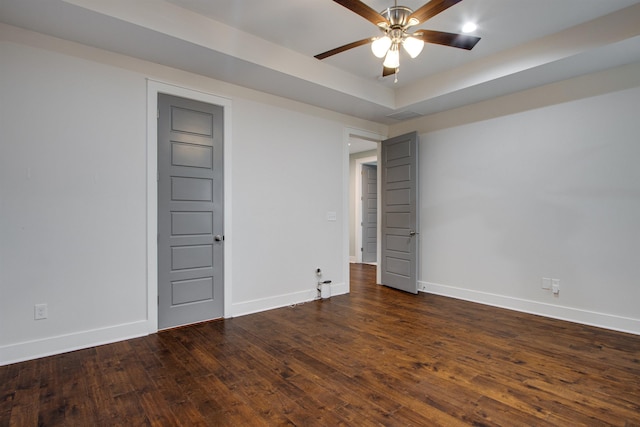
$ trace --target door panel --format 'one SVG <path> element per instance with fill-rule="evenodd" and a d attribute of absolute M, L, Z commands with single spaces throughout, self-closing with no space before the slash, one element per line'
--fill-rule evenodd
<path fill-rule="evenodd" d="M 203 278 L 172 282 L 172 306 L 199 301 L 205 301 L 213 299 L 213 283 L 212 278 L 208 277 L 209 278 Z"/>
<path fill-rule="evenodd" d="M 176 131 L 211 137 L 213 136 L 213 126 L 210 113 L 205 111 L 197 111 L 188 107 L 182 108 L 175 104 L 172 106 L 171 130 Z"/>
<path fill-rule="evenodd" d="M 179 270 L 201 268 L 207 268 L 212 267 L 213 261 L 212 256 L 213 254 L 212 245 L 202 245 L 198 246 L 192 245 L 190 246 L 172 247 L 172 260 L 171 264 L 172 270 Z"/>
<path fill-rule="evenodd" d="M 171 212 L 171 235 L 175 236 L 190 235 L 213 235 L 213 217 L 212 212 Z"/>
<path fill-rule="evenodd" d="M 382 205 L 382 220 L 381 231 L 382 237 L 381 278 L 382 284 L 412 293 L 417 293 L 418 227 L 417 201 L 418 165 L 418 148 L 417 133 L 409 134 L 393 138 L 382 142 L 381 164 L 382 170 Z"/>
<path fill-rule="evenodd" d="M 223 309 L 223 241 L 216 241 L 214 236 L 223 233 L 223 204 L 222 135 L 223 107 L 161 94 L 158 99 L 159 111 L 158 130 L 158 325 L 160 329 L 222 317 Z"/>
<path fill-rule="evenodd" d="M 411 273 L 410 269 L 411 267 L 409 260 L 391 257 L 387 257 L 387 271 L 386 269 L 387 274 L 394 275 L 402 277 L 408 277 Z"/>
<path fill-rule="evenodd" d="M 171 155 L 172 165 L 177 166 L 199 167 L 201 168 L 212 169 L 212 163 L 213 159 L 212 154 L 212 147 L 204 146 L 200 146 L 192 144 L 173 142 L 171 145 L 172 150 Z"/>
<path fill-rule="evenodd" d="M 377 170 L 377 166 L 371 165 L 362 165 L 362 258 L 362 262 L 377 262 Z"/>
<path fill-rule="evenodd" d="M 211 179 L 179 177 L 171 176 L 171 201 L 204 201 L 208 202 L 212 201 L 213 196 L 212 193 L 213 184 Z"/>

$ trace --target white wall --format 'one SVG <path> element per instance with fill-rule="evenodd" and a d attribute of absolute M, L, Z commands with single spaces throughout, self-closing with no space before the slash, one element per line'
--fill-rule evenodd
<path fill-rule="evenodd" d="M 232 228 L 226 239 L 233 239 L 232 268 L 232 316 L 311 299 L 315 294 L 315 268 L 320 266 L 339 292 L 349 288 L 344 266 L 347 258 L 345 205 L 347 189 L 345 127 L 356 127 L 384 133 L 382 126 L 162 66 L 0 25 L 0 127 L 2 131 L 0 149 L 0 364 L 146 334 L 149 328 L 148 304 L 147 280 L 146 225 L 155 208 L 146 206 L 146 77 L 232 99 Z M 34 304 L 48 303 L 49 318 L 34 321 Z M 327 211 L 337 212 L 337 221 L 327 221 Z"/>
<path fill-rule="evenodd" d="M 640 157 L 640 87 L 619 91 L 421 134 L 421 237 L 421 284 L 426 291 L 640 334 L 640 169 L 637 164 Z M 562 281 L 559 296 L 541 288 L 541 277 L 558 278 Z"/>
<path fill-rule="evenodd" d="M 84 60 L 2 42 L 0 49 L 2 68 L 0 74 L 1 122 L 0 170 L 0 363 L 23 353 L 10 346 L 22 343 L 27 352 L 46 353 L 46 339 L 93 332 L 97 342 L 108 340 L 112 333 L 102 330 L 109 327 L 115 336 L 143 334 L 146 317 L 145 190 L 145 117 L 146 89 L 144 76 Z M 48 303 L 48 319 L 34 322 L 34 304 Z M 64 345 L 75 346 L 72 339 Z"/>
<path fill-rule="evenodd" d="M 233 225 L 234 255 L 234 280 L 233 297 L 236 312 L 244 313 L 279 305 L 282 295 L 291 295 L 294 302 L 315 298 L 316 268 L 322 268 L 325 280 L 331 280 L 336 284 L 342 283 L 342 263 L 347 257 L 341 249 L 346 218 L 342 218 L 343 194 L 342 157 L 344 153 L 343 126 L 337 122 L 285 110 L 246 100 L 235 100 L 234 105 Z M 336 212 L 337 221 L 327 221 L 327 212 Z"/>

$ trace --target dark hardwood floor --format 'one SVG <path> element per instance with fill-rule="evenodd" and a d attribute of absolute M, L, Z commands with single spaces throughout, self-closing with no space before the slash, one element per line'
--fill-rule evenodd
<path fill-rule="evenodd" d="M 414 426 L 498 425 L 505 426 L 640 426 L 640 337 L 603 330 L 426 294 L 414 296 L 374 284 L 375 267 L 353 264 L 351 294 L 228 320 L 210 322 L 166 331 L 150 336 L 46 358 L 0 367 L 0 426 L 106 426 L 123 425 L 194 426 L 203 425 L 258 426 L 294 425 L 305 426 L 367 425 Z"/>

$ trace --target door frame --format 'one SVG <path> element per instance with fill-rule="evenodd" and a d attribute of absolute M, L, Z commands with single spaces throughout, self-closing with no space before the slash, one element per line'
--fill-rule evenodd
<path fill-rule="evenodd" d="M 156 333 L 158 329 L 158 276 L 157 243 L 158 223 L 157 212 L 158 208 L 157 185 L 158 170 L 157 166 L 158 158 L 157 140 L 158 136 L 157 127 L 158 94 L 163 93 L 216 105 L 223 107 L 223 151 L 224 233 L 227 237 L 231 236 L 232 225 L 231 172 L 232 159 L 231 144 L 232 133 L 231 124 L 232 103 L 231 99 L 192 89 L 150 79 L 147 79 L 147 134 L 146 149 L 147 195 L 146 202 L 147 218 L 146 243 L 147 269 L 146 273 L 147 283 L 147 333 Z M 223 277 L 224 299 L 223 318 L 232 317 L 231 308 L 232 297 L 231 293 L 232 273 L 231 263 L 233 246 L 232 239 L 226 238 L 224 245 Z"/>
<path fill-rule="evenodd" d="M 355 138 L 366 139 L 377 143 L 377 157 L 380 158 L 381 154 L 381 141 L 387 139 L 386 135 L 382 134 L 355 128 L 345 127 L 343 134 L 343 207 L 342 218 L 349 218 L 350 184 L 350 172 L 349 174 L 350 162 L 349 143 L 351 138 Z M 350 281 L 350 252 L 349 248 L 350 240 L 350 221 L 345 219 L 343 229 L 343 270 L 342 275 L 345 284 L 349 285 Z M 378 242 L 377 264 L 380 265 L 380 240 L 381 238 L 379 226 L 377 238 Z M 381 197 L 378 197 L 378 223 L 380 224 L 381 201 Z M 380 191 L 381 171 L 378 167 L 378 191 Z M 376 269 L 377 271 L 376 283 L 381 283 L 380 269 Z"/>

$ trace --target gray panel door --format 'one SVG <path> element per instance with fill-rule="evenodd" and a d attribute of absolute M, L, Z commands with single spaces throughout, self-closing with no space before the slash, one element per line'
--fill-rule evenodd
<path fill-rule="evenodd" d="M 362 256 L 362 262 L 377 262 L 377 165 L 363 165 L 362 168 Z"/>
<path fill-rule="evenodd" d="M 382 284 L 412 293 L 417 293 L 418 225 L 417 198 L 418 168 L 418 148 L 417 133 L 412 133 L 389 139 L 382 142 L 381 160 L 380 165 L 382 169 L 381 180 L 382 201 L 381 250 L 381 278 Z"/>
<path fill-rule="evenodd" d="M 222 317 L 224 308 L 223 303 L 223 143 L 223 108 L 196 101 L 160 94 L 158 98 L 159 113 L 158 120 L 158 328 L 162 329 Z"/>

